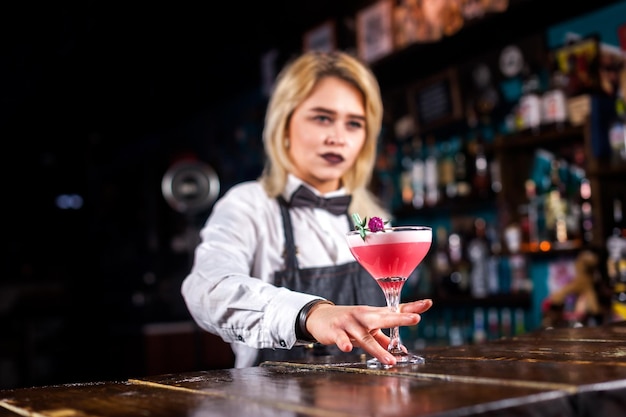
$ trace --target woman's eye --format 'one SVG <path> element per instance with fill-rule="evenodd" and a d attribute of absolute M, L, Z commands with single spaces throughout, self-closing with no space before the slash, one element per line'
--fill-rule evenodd
<path fill-rule="evenodd" d="M 352 121 L 348 122 L 349 127 L 353 129 L 359 129 L 363 127 L 363 123 L 359 121 Z"/>
<path fill-rule="evenodd" d="M 331 118 L 325 115 L 317 115 L 316 117 L 315 115 L 315 120 L 317 120 L 323 122 L 330 122 L 331 120 Z"/>

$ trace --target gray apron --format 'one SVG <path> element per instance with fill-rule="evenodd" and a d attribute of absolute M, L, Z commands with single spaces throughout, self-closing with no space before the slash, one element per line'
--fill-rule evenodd
<path fill-rule="evenodd" d="M 285 269 L 274 273 L 274 285 L 295 291 L 319 296 L 329 300 L 338 305 L 357 305 L 386 306 L 383 292 L 371 275 L 355 261 L 345 264 L 334 266 L 299 269 L 296 254 L 296 248 L 288 205 L 283 198 L 279 196 L 278 200 L 280 206 L 285 238 Z M 260 349 L 256 364 L 266 361 L 279 361 L 305 359 L 314 356 L 337 355 L 345 354 L 334 345 L 326 346 L 317 343 L 305 346 L 294 346 L 291 350 L 285 349 Z M 359 354 L 364 353 L 363 349 L 355 348 L 350 354 Z M 352 228 L 353 224 L 348 215 L 349 222 Z"/>

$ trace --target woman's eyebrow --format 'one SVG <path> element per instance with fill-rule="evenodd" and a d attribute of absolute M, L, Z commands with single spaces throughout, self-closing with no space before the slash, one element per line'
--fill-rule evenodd
<path fill-rule="evenodd" d="M 315 107 L 310 109 L 310 111 L 319 112 L 324 113 L 330 115 L 336 115 L 337 113 L 338 112 L 322 107 Z M 365 121 L 365 116 L 360 114 L 348 114 L 349 117 Z"/>

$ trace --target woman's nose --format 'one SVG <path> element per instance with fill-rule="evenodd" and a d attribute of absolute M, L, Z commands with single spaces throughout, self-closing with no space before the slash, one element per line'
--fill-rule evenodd
<path fill-rule="evenodd" d="M 326 134 L 325 143 L 331 145 L 341 145 L 345 144 L 345 138 L 344 134 L 341 130 L 340 128 L 334 128 L 329 130 Z"/>

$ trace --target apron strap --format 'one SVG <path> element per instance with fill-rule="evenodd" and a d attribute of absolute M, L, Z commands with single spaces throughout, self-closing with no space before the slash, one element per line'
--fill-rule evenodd
<path fill-rule="evenodd" d="M 283 223 L 283 229 L 285 241 L 285 245 L 283 253 L 283 257 L 285 258 L 285 269 L 297 273 L 299 267 L 296 255 L 296 247 L 293 232 L 290 214 L 287 202 L 285 200 L 282 196 L 278 196 L 277 199 L 279 203 L 280 210 Z"/>

